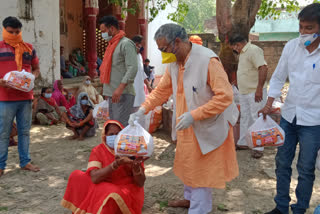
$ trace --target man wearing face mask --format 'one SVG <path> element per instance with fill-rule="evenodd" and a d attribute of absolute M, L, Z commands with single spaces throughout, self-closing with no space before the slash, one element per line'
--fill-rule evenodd
<path fill-rule="evenodd" d="M 288 214 L 291 199 L 289 194 L 292 171 L 291 167 L 296 151 L 297 144 L 299 143 L 299 156 L 297 165 L 298 177 L 298 184 L 295 191 L 297 200 L 291 207 L 293 214 L 298 214 L 305 213 L 311 198 L 315 176 L 315 166 L 317 153 L 320 148 L 320 62 L 320 40 L 319 36 L 320 28 L 320 3 L 315 3 L 305 7 L 298 15 L 299 25 L 300 37 L 289 41 L 285 46 L 276 69 L 273 74 L 270 83 L 267 103 L 264 108 L 260 111 L 265 116 L 270 113 L 273 101 L 281 95 L 281 90 L 287 79 L 289 79 L 290 87 L 283 107 L 281 111 L 282 116 L 280 126 L 286 133 L 284 145 L 278 148 L 276 156 L 277 193 L 275 197 L 276 208 L 267 214 Z"/>
<path fill-rule="evenodd" d="M 125 32 L 119 29 L 119 24 L 117 19 L 112 16 L 104 16 L 99 23 L 103 38 L 109 42 L 105 53 L 103 61 L 100 67 L 100 79 L 103 84 L 103 94 L 105 98 L 109 98 L 109 109 L 110 119 L 120 121 L 125 126 L 127 125 L 132 105 L 133 107 L 135 96 L 135 92 L 133 84 L 138 68 L 136 46 L 132 41 L 125 36 Z"/>
<path fill-rule="evenodd" d="M 167 101 L 169 97 L 173 94 L 176 108 L 177 132 L 177 145 L 174 163 L 174 172 L 181 180 L 185 184 L 184 191 L 185 200 L 170 201 L 169 206 L 180 206 L 189 208 L 189 214 L 204 214 L 209 213 L 212 209 L 212 188 L 225 188 L 226 182 L 230 181 L 238 175 L 238 166 L 236 157 L 232 126 L 236 123 L 239 111 L 233 101 L 233 91 L 226 74 L 220 61 L 216 54 L 211 50 L 199 45 L 189 42 L 187 33 L 184 28 L 176 24 L 165 24 L 158 29 L 154 37 L 161 52 L 163 57 L 163 63 L 168 63 L 166 71 L 157 87 L 153 90 L 137 113 L 131 114 L 129 123 L 133 124 L 134 120 L 149 112 L 151 110 Z"/>
<path fill-rule="evenodd" d="M 265 105 L 267 98 L 267 85 L 266 81 L 268 68 L 264 58 L 264 53 L 262 49 L 248 41 L 244 37 L 239 34 L 237 34 L 230 38 L 230 45 L 233 50 L 239 55 L 239 60 L 237 74 L 237 83 L 239 91 L 240 107 L 241 112 L 240 125 L 240 137 L 236 145 L 241 148 L 248 148 L 245 137 L 249 127 L 257 120 L 258 116 L 257 112 Z M 263 154 L 264 147 L 259 148 L 254 148 L 252 151 L 252 158 L 261 158 Z"/>
<path fill-rule="evenodd" d="M 22 71 L 22 69 L 34 74 L 37 78 L 40 72 L 39 65 L 39 60 L 32 45 L 23 41 L 21 32 L 22 24 L 16 17 L 8 17 L 3 20 L 3 24 L 2 35 L 3 41 L 0 41 L 0 120 L 0 177 L 3 175 L 8 155 L 8 148 L 12 124 L 15 117 L 17 121 L 18 139 L 18 147 L 20 162 L 20 167 L 25 170 L 35 171 L 33 172 L 39 171 L 39 168 L 30 163 L 29 145 L 30 141 L 30 132 L 32 116 L 32 106 L 33 92 L 24 92 L 9 87 L 3 78 L 5 74 L 11 71 Z"/>
<path fill-rule="evenodd" d="M 145 100 L 146 96 L 145 97 L 144 85 L 145 83 L 150 93 L 152 89 L 149 83 L 148 78 L 144 71 L 143 62 L 143 60 L 141 54 L 140 54 L 143 49 L 142 43 L 143 39 L 142 35 L 137 35 L 132 38 L 132 41 L 136 44 L 137 53 L 138 71 L 134 81 L 134 86 L 136 94 L 133 106 L 132 113 L 138 111 L 138 110 L 141 105 Z M 144 117 L 140 117 L 138 121 L 141 126 L 144 127 L 145 123 L 144 121 Z"/>

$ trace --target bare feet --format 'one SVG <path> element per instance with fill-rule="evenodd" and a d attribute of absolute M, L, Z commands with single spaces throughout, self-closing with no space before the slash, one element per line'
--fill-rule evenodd
<path fill-rule="evenodd" d="M 85 138 L 83 136 L 79 136 L 78 140 L 81 141 L 83 141 Z"/>
<path fill-rule="evenodd" d="M 31 164 L 32 163 L 28 163 L 25 167 L 21 168 L 22 170 L 33 171 L 31 172 L 36 172 L 40 171 L 40 168 L 36 166 Z"/>
<path fill-rule="evenodd" d="M 263 152 L 262 151 L 252 150 L 252 154 L 251 152 L 252 157 L 256 159 L 260 159 L 263 155 Z"/>
<path fill-rule="evenodd" d="M 79 138 L 79 135 L 74 135 L 68 138 L 71 140 L 75 140 Z"/>
<path fill-rule="evenodd" d="M 4 174 L 4 170 L 0 169 L 0 177 Z"/>
<path fill-rule="evenodd" d="M 168 202 L 168 206 L 171 207 L 178 207 L 189 208 L 190 206 L 190 201 L 188 200 L 172 200 Z"/>

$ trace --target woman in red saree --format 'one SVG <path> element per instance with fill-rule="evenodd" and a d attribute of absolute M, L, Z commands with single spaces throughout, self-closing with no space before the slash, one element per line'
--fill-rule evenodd
<path fill-rule="evenodd" d="M 87 171 L 85 172 L 78 170 L 71 173 L 63 200 L 61 201 L 61 205 L 76 214 L 140 214 L 143 206 L 144 198 L 144 186 L 145 177 L 142 159 L 137 159 L 133 160 L 127 157 L 123 157 L 115 156 L 113 148 L 113 143 L 116 135 L 124 128 L 119 122 L 110 120 L 105 123 L 102 133 L 102 143 L 94 148 L 91 153 L 89 160 Z"/>

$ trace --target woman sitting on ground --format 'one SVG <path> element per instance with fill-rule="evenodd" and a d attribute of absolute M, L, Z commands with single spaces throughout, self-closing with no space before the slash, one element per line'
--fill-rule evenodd
<path fill-rule="evenodd" d="M 90 213 L 113 214 L 141 214 L 144 200 L 144 187 L 145 177 L 143 163 L 142 159 L 138 159 L 133 160 L 126 157 L 115 156 L 114 149 L 114 141 L 116 136 L 123 127 L 118 121 L 107 121 L 104 126 L 102 133 L 102 143 L 92 149 L 86 173 L 78 170 L 71 173 L 63 200 L 61 201 L 61 205 L 75 213 Z"/>
<path fill-rule="evenodd" d="M 42 88 L 40 97 L 38 100 L 36 107 L 36 118 L 38 122 L 42 125 L 50 125 L 57 124 L 62 118 L 62 112 L 66 112 L 66 108 L 62 106 L 59 107 L 56 102 L 52 97 L 52 88 L 48 88 L 44 87 L 46 88 Z"/>
<path fill-rule="evenodd" d="M 73 131 L 74 135 L 70 138 L 73 139 L 84 140 L 85 137 L 91 137 L 95 135 L 96 129 L 98 126 L 94 118 L 93 117 L 93 105 L 92 101 L 88 98 L 88 94 L 84 92 L 83 92 L 78 95 L 77 104 L 70 108 L 70 110 L 67 115 L 67 128 Z"/>
<path fill-rule="evenodd" d="M 88 76 L 85 76 L 85 78 L 83 84 L 79 87 L 78 92 L 78 93 L 85 92 L 89 95 L 89 99 L 95 104 L 98 104 L 103 101 L 103 97 L 97 92 L 96 88 L 92 85 L 91 80 L 92 79 Z"/>
<path fill-rule="evenodd" d="M 73 106 L 77 103 L 76 102 L 74 96 L 65 89 L 64 89 L 62 80 L 56 80 L 54 83 L 54 91 L 52 95 L 52 97 L 56 102 L 58 106 L 63 106 L 68 110 Z M 66 96 L 69 96 L 69 99 L 66 99 Z"/>

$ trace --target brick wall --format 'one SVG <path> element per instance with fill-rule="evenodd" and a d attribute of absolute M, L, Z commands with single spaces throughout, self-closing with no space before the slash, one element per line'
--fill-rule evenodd
<path fill-rule="evenodd" d="M 269 70 L 268 71 L 268 78 L 269 80 L 276 67 L 281 55 L 283 48 L 286 43 L 286 41 L 252 41 L 252 44 L 254 44 L 258 46 L 264 50 L 265 59 L 268 65 Z M 220 44 L 219 42 L 213 42 L 215 43 L 210 43 L 209 42 L 208 47 L 218 54 L 220 49 Z"/>

